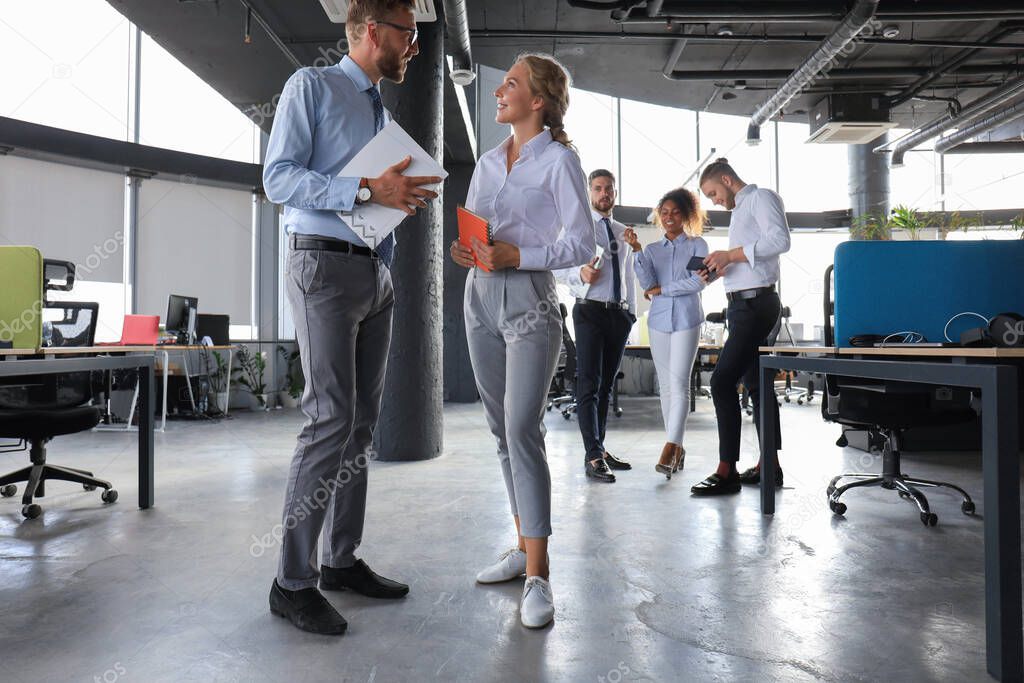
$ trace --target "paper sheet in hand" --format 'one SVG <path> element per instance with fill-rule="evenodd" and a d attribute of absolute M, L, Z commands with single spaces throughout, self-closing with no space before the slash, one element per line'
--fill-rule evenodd
<path fill-rule="evenodd" d="M 601 271 L 604 265 L 605 259 L 603 258 L 605 249 L 601 245 L 597 245 L 595 256 L 596 263 L 592 262 L 595 270 Z M 587 298 L 592 285 L 588 283 L 583 283 L 581 290 L 581 298 Z"/>
<path fill-rule="evenodd" d="M 377 178 L 388 168 L 408 156 L 413 160 L 403 175 L 420 176 L 437 176 L 443 179 L 448 175 L 440 164 L 416 143 L 393 119 L 337 174 L 342 177 Z M 338 214 L 369 247 L 374 248 L 407 217 L 406 212 L 371 202 L 354 206 L 352 212 L 338 212 Z"/>

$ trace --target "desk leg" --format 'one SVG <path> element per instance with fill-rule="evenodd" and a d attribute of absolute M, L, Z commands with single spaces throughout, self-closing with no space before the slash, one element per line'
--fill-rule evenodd
<path fill-rule="evenodd" d="M 231 379 L 233 363 L 233 349 L 229 347 L 228 352 L 227 377 L 225 381 L 226 397 L 223 412 L 224 416 L 227 416 L 229 412 Z"/>
<path fill-rule="evenodd" d="M 689 401 L 690 405 L 689 408 L 691 413 L 695 412 L 696 408 L 696 395 L 699 390 L 700 378 L 700 374 L 699 370 L 700 366 L 700 355 L 699 350 L 694 360 L 694 364 L 691 370 L 690 392 Z"/>
<path fill-rule="evenodd" d="M 139 492 L 139 507 L 143 509 L 151 507 L 154 502 L 154 413 L 153 409 L 154 397 L 154 372 L 152 366 L 141 368 L 139 375 L 139 390 L 141 403 L 139 413 L 138 446 Z"/>
<path fill-rule="evenodd" d="M 163 366 L 162 370 L 163 382 L 162 393 L 163 391 L 161 427 L 159 431 L 164 432 L 166 428 L 167 414 L 167 396 L 168 388 L 169 366 L 169 353 L 167 350 L 163 350 Z"/>
<path fill-rule="evenodd" d="M 1018 451 L 1017 396 L 1016 369 L 998 367 L 994 384 L 982 391 L 984 530 L 987 671 L 998 680 L 1020 682 L 1024 676 L 1024 647 L 1022 641 L 1021 531 L 1020 524 L 1020 468 Z"/>
<path fill-rule="evenodd" d="M 777 409 L 774 387 L 774 377 L 777 370 L 761 366 L 760 399 L 760 449 L 761 481 L 760 485 L 761 501 L 761 512 L 765 515 L 775 514 L 775 472 L 778 465 L 776 444 L 775 421 L 772 411 Z"/>

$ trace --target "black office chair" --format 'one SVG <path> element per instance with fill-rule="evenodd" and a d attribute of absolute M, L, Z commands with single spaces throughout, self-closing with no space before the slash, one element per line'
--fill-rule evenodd
<path fill-rule="evenodd" d="M 785 380 L 777 380 L 775 390 L 776 396 L 789 404 L 795 398 L 800 406 L 805 402 L 809 403 L 813 400 L 815 388 L 813 378 L 808 378 L 806 388 L 792 385 L 797 376 L 796 371 L 785 371 Z M 781 309 L 780 317 L 771 336 L 773 346 L 777 344 L 782 330 L 786 331 L 785 339 L 783 343 L 795 345 L 796 341 L 790 322 L 791 308 L 784 305 Z"/>
<path fill-rule="evenodd" d="M 931 512 L 927 498 L 917 487 L 945 487 L 962 495 L 961 509 L 964 514 L 973 514 L 976 506 L 964 490 L 954 484 L 910 477 L 902 474 L 899 439 L 907 428 L 945 425 L 974 419 L 977 415 L 970 407 L 970 393 L 960 389 L 943 389 L 949 399 L 939 400 L 934 388 L 923 385 L 883 382 L 826 375 L 821 411 L 825 420 L 868 432 L 869 450 L 882 452 L 882 470 L 881 474 L 859 473 L 844 473 L 833 478 L 827 488 L 828 504 L 834 515 L 844 515 L 848 507 L 838 499 L 851 488 L 875 486 L 897 491 L 902 498 L 912 501 L 918 508 L 921 520 L 927 526 L 935 526 L 938 516 Z M 824 284 L 825 342 L 827 346 L 835 346 L 833 322 L 834 304 L 831 296 L 833 265 L 826 268 Z M 844 432 L 836 445 L 849 445 Z M 842 479 L 853 479 L 849 483 L 837 485 Z"/>
<path fill-rule="evenodd" d="M 577 357 L 575 343 L 569 332 L 567 324 L 568 312 L 566 306 L 560 303 L 559 308 L 562 320 L 562 347 L 556 371 L 549 394 L 549 402 L 545 410 L 549 411 L 558 408 L 565 419 L 569 420 L 577 410 L 576 395 Z"/>
<path fill-rule="evenodd" d="M 19 442 L 18 450 L 29 450 L 31 465 L 0 477 L 0 497 L 13 497 L 17 492 L 16 482 L 27 482 L 22 499 L 22 515 L 30 519 L 38 517 L 43 509 L 32 499 L 45 496 L 45 481 L 50 480 L 68 481 L 80 484 L 88 491 L 104 488 L 101 498 L 106 503 L 114 503 L 118 495 L 110 482 L 96 478 L 86 470 L 46 464 L 46 443 L 54 437 L 92 429 L 99 423 L 101 414 L 98 408 L 88 404 L 92 395 L 92 372 L 77 372 L 68 374 L 23 378 L 8 378 L 0 383 L 0 438 L 15 439 Z M 96 324 L 95 307 L 73 304 L 66 306 L 60 302 L 46 302 L 43 312 L 57 312 L 57 320 L 47 323 L 52 327 L 51 340 L 53 346 L 78 346 L 79 339 L 93 339 Z"/>

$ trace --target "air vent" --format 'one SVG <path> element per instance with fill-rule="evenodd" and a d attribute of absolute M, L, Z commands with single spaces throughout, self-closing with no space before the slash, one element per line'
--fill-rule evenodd
<path fill-rule="evenodd" d="M 319 0 L 331 22 L 336 23 L 345 23 L 348 7 L 348 0 Z M 416 22 L 433 22 L 437 20 L 437 14 L 435 9 L 433 0 L 416 0 L 414 10 Z"/>
<path fill-rule="evenodd" d="M 853 94 L 829 95 L 817 102 L 808 113 L 810 133 L 807 143 L 824 144 L 864 144 L 872 141 L 897 125 L 889 121 L 889 113 L 886 99 L 876 94 L 859 93 Z"/>
<path fill-rule="evenodd" d="M 826 123 L 818 129 L 807 139 L 806 143 L 825 144 L 863 144 L 873 141 L 888 130 L 896 127 L 897 123 L 883 122 L 838 122 L 834 121 Z"/>

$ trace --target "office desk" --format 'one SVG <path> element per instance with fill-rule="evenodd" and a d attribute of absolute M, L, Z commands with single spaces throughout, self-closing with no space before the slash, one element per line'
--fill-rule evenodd
<path fill-rule="evenodd" d="M 988 672 L 998 680 L 1021 681 L 1024 676 L 1024 643 L 1022 639 L 1021 535 L 1020 518 L 1020 466 L 1018 445 L 1018 365 L 1024 362 L 1024 349 L 884 348 L 762 347 L 761 368 L 762 449 L 761 510 L 766 516 L 775 513 L 775 476 L 776 460 L 774 422 L 767 411 L 779 409 L 771 393 L 774 375 L 780 370 L 794 370 L 869 379 L 901 381 L 981 389 L 983 439 L 982 450 L 984 517 L 986 652 Z"/>
<path fill-rule="evenodd" d="M 711 366 L 711 362 L 703 363 L 704 358 L 720 353 L 723 347 L 715 344 L 699 344 L 691 375 L 690 396 L 690 409 L 693 413 L 696 409 L 696 395 L 701 390 L 700 374 L 702 367 Z M 650 345 L 627 345 L 624 352 L 624 356 L 653 360 Z M 615 395 L 617 408 L 617 389 Z"/>
<path fill-rule="evenodd" d="M 100 370 L 135 369 L 139 371 L 139 391 L 141 400 L 138 437 L 139 507 L 143 509 L 151 507 L 154 502 L 154 425 L 153 412 L 154 390 L 154 359 L 152 355 L 133 355 L 117 357 L 94 355 L 73 358 L 61 357 L 73 353 L 83 353 L 84 349 L 51 349 L 52 353 L 45 353 L 43 358 L 20 359 L 19 356 L 40 355 L 31 350 L 9 350 L 0 350 L 0 377 L 12 377 L 59 374 L 83 371 Z"/>

